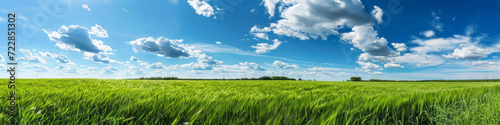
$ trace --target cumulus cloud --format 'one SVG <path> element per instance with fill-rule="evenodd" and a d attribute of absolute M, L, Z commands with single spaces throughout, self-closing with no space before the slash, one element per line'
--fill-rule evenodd
<path fill-rule="evenodd" d="M 455 48 L 453 53 L 448 55 L 443 55 L 443 57 L 448 58 L 463 59 L 472 60 L 476 60 L 487 57 L 490 54 L 495 52 L 495 50 L 488 48 L 482 48 L 471 45 L 472 46 L 467 46 L 460 49 L 458 47 L 456 50 Z"/>
<path fill-rule="evenodd" d="M 74 64 L 61 64 L 57 66 L 56 69 L 57 70 L 59 70 L 63 72 L 64 73 L 71 73 L 78 74 L 76 73 L 82 74 L 86 74 L 84 73 L 74 66 Z"/>
<path fill-rule="evenodd" d="M 103 54 L 98 54 L 86 52 L 85 51 L 83 59 L 85 59 L 93 61 L 100 63 L 107 64 L 111 63 L 112 64 L 122 64 L 122 62 L 119 62 L 115 60 L 110 59 L 110 58 Z"/>
<path fill-rule="evenodd" d="M 198 60 L 197 62 L 193 62 L 186 64 L 178 65 L 174 65 L 173 68 L 190 68 L 194 70 L 212 70 L 213 68 L 213 66 L 222 64 L 223 62 L 224 61 L 215 60 L 211 57 L 203 53 L 203 54 L 198 55 Z"/>
<path fill-rule="evenodd" d="M 222 64 L 223 62 L 218 60 L 214 60 L 213 57 L 209 56 L 208 56 L 204 53 L 200 54 L 198 56 L 198 61 L 199 63 L 203 63 L 211 65 L 215 65 Z"/>
<path fill-rule="evenodd" d="M 378 37 L 378 33 L 370 26 L 365 26 L 355 26 L 352 28 L 352 32 L 347 33 L 343 33 L 341 39 L 348 41 L 352 44 L 357 48 L 361 49 L 364 52 L 374 56 L 396 56 L 400 53 L 397 53 L 387 46 L 388 42 L 387 41 L 384 37 Z"/>
<path fill-rule="evenodd" d="M 409 50 L 413 50 L 411 51 L 421 54 L 425 54 L 431 52 L 440 52 L 445 51 L 452 50 L 456 48 L 460 45 L 466 44 L 470 44 L 472 39 L 470 38 L 472 37 L 458 35 L 454 35 L 453 37 L 442 38 L 426 39 L 416 39 L 411 42 L 416 43 L 420 45 L 421 46 L 414 47 Z"/>
<path fill-rule="evenodd" d="M 194 70 L 210 70 L 216 65 L 222 64 L 224 62 L 217 60 L 213 59 L 213 57 L 207 55 L 199 50 L 195 50 L 194 46 L 189 46 L 185 44 L 181 44 L 182 40 L 172 40 L 162 37 L 155 39 L 151 37 L 146 38 L 142 38 L 129 42 L 132 45 L 135 52 L 144 52 L 156 54 L 157 56 L 169 58 L 183 58 L 198 57 L 197 62 L 193 62 L 186 64 L 178 64 L 168 67 L 173 68 L 190 68 Z M 140 64 L 143 65 L 149 65 L 145 62 Z"/>
<path fill-rule="evenodd" d="M 273 43 L 274 44 L 270 45 L 267 43 L 259 43 L 255 46 L 251 45 L 253 46 L 251 47 L 256 49 L 256 53 L 266 53 L 270 51 L 270 50 L 274 50 L 277 49 L 282 42 L 276 39 L 275 40 L 274 38 Z"/>
<path fill-rule="evenodd" d="M 159 56 L 169 58 L 173 58 L 190 57 L 194 52 L 191 48 L 186 45 L 181 43 L 184 40 L 173 40 L 162 37 L 159 38 L 155 40 L 154 38 L 150 37 L 146 38 L 140 38 L 136 40 L 129 42 L 132 45 L 135 52 L 144 52 L 157 54 Z"/>
<path fill-rule="evenodd" d="M 487 67 L 496 66 L 500 65 L 500 64 L 499 62 L 491 61 L 484 60 L 482 61 L 476 61 L 471 63 L 471 65 L 476 66 L 480 66 Z"/>
<path fill-rule="evenodd" d="M 45 52 L 39 51 L 38 53 L 43 57 L 53 58 L 59 63 L 71 63 L 71 62 L 67 56 L 62 54 L 54 54 L 49 52 Z"/>
<path fill-rule="evenodd" d="M 273 66 L 274 66 L 281 69 L 295 69 L 300 68 L 298 65 L 290 64 L 283 62 L 282 62 L 278 60 L 277 60 L 272 64 L 270 65 Z"/>
<path fill-rule="evenodd" d="M 97 34 L 88 30 L 86 27 L 79 26 L 77 25 L 73 25 L 67 26 L 63 25 L 61 28 L 56 31 L 49 32 L 45 30 L 44 30 L 48 35 L 50 39 L 51 40 L 57 42 L 56 46 L 64 50 L 71 50 L 81 52 L 101 53 L 105 53 L 114 50 L 109 46 L 104 44 L 103 41 L 93 39 L 90 37 L 91 33 L 96 35 L 97 36 L 102 36 L 103 34 Z M 99 26 L 101 29 L 103 28 Z"/>
<path fill-rule="evenodd" d="M 216 41 L 215 43 L 221 45 L 219 44 L 223 44 L 219 41 Z"/>
<path fill-rule="evenodd" d="M 109 67 L 105 67 L 102 69 L 102 73 L 105 74 L 113 74 L 118 71 L 119 71 L 119 69 L 112 66 L 107 66 Z"/>
<path fill-rule="evenodd" d="M 391 60 L 393 58 L 391 58 L 384 56 L 373 56 L 367 53 L 363 53 L 358 57 L 358 61 L 369 62 L 387 62 Z"/>
<path fill-rule="evenodd" d="M 263 0 L 263 3 L 267 10 L 267 12 L 270 16 L 270 18 L 274 16 L 275 12 L 276 5 L 279 1 L 280 3 L 280 0 Z"/>
<path fill-rule="evenodd" d="M 30 69 L 32 70 L 30 71 L 39 72 L 45 72 L 50 71 L 49 68 L 46 67 L 42 65 L 36 64 L 27 64 L 29 65 L 24 65 L 25 68 Z"/>
<path fill-rule="evenodd" d="M 404 68 L 404 66 L 399 64 L 393 63 L 386 63 L 385 65 L 384 63 L 384 68 Z"/>
<path fill-rule="evenodd" d="M 206 2 L 208 1 L 202 0 L 188 0 L 189 5 L 193 7 L 198 15 L 202 15 L 206 17 L 214 16 L 215 15 L 215 11 L 213 7 L 208 3 Z"/>
<path fill-rule="evenodd" d="M 357 63 L 361 66 L 361 70 L 366 72 L 370 72 L 380 70 L 382 70 L 382 67 L 376 64 L 369 62 L 363 62 L 357 61 L 359 62 L 355 62 Z"/>
<path fill-rule="evenodd" d="M 255 25 L 251 28 L 250 33 L 251 34 L 254 36 L 254 39 L 262 39 L 269 40 L 268 34 L 266 34 L 272 30 L 269 27 L 259 28 Z"/>
<path fill-rule="evenodd" d="M 317 67 L 314 67 L 306 69 L 309 71 L 316 72 L 320 72 L 329 71 L 327 72 L 337 71 L 337 69 L 331 68 Z"/>
<path fill-rule="evenodd" d="M 396 48 L 397 51 L 402 52 L 406 52 L 408 47 L 404 44 L 406 43 L 391 43 L 394 48 Z"/>
<path fill-rule="evenodd" d="M 91 31 L 88 33 L 91 34 L 95 35 L 99 37 L 106 38 L 108 37 L 107 31 L 102 28 L 101 26 L 96 24 L 95 26 L 91 27 Z"/>
<path fill-rule="evenodd" d="M 147 72 L 142 69 L 138 67 L 131 65 L 126 66 L 129 68 L 125 70 L 125 74 L 130 75 L 140 75 L 147 74 L 145 73 Z"/>
<path fill-rule="evenodd" d="M 136 62 L 138 61 L 137 57 L 133 56 L 131 56 L 130 60 Z"/>
<path fill-rule="evenodd" d="M 25 55 L 24 57 L 20 57 L 19 60 L 24 60 L 32 62 L 37 62 L 44 63 L 45 65 L 46 61 L 44 58 L 40 57 L 40 55 L 36 53 L 33 53 L 29 50 L 24 49 L 20 49 L 21 52 Z"/>
<path fill-rule="evenodd" d="M 148 68 L 155 69 L 167 69 L 167 66 L 163 65 L 163 63 L 159 62 L 155 63 L 153 63 L 147 66 Z"/>
<path fill-rule="evenodd" d="M 431 37 L 435 35 L 435 32 L 432 30 L 426 30 L 428 31 L 424 31 L 420 33 L 426 37 Z"/>
<path fill-rule="evenodd" d="M 245 63 L 240 62 L 239 64 L 241 67 L 239 68 L 243 69 L 248 70 L 248 69 L 260 71 L 264 71 L 265 69 L 257 64 L 258 63 L 252 62 L 243 62 Z"/>
<path fill-rule="evenodd" d="M 380 7 L 376 6 L 374 6 L 374 10 L 371 11 L 371 14 L 374 16 L 378 23 L 382 23 L 383 21 L 382 22 L 383 11 Z"/>
<path fill-rule="evenodd" d="M 351 0 L 275 0 L 264 0 L 264 5 L 271 17 L 274 16 L 275 9 L 277 4 L 282 18 L 275 23 L 271 23 L 269 27 L 273 32 L 275 34 L 298 38 L 302 40 L 322 38 L 325 39 L 330 35 L 335 34 L 339 34 L 337 30 L 342 28 L 347 25 L 349 27 L 361 25 L 371 24 L 383 15 L 382 11 L 375 9 L 374 12 L 374 16 L 369 14 L 364 11 L 364 7 L 361 1 Z"/>
<path fill-rule="evenodd" d="M 405 63 L 419 67 L 436 66 L 444 63 L 444 59 L 439 56 L 435 55 L 423 54 L 409 53 L 407 53 L 403 55 L 398 57 L 395 57 L 395 61 L 396 59 L 398 63 Z"/>

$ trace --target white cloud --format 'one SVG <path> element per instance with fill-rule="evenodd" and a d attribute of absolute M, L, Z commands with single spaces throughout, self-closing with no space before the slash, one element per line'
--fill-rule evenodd
<path fill-rule="evenodd" d="M 180 43 L 184 40 L 172 40 L 162 37 L 159 38 L 155 40 L 155 39 L 151 37 L 146 37 L 148 38 L 140 38 L 136 40 L 129 42 L 132 45 L 135 52 L 144 52 L 157 54 L 159 56 L 169 58 L 174 58 L 189 57 L 196 53 L 189 47 L 187 45 Z"/>
<path fill-rule="evenodd" d="M 5 56 L 0 55 L 0 62 L 5 62 L 6 61 L 4 57 Z"/>
<path fill-rule="evenodd" d="M 204 53 L 197 55 L 198 59 L 197 60 L 199 61 L 195 62 L 192 62 L 187 64 L 177 65 L 177 64 L 172 67 L 176 68 L 178 67 L 183 68 L 190 68 L 194 70 L 212 70 L 213 68 L 213 66 L 222 64 L 223 62 L 224 61 L 214 60 L 212 57 L 208 56 Z"/>
<path fill-rule="evenodd" d="M 264 71 L 265 69 L 257 64 L 258 63 L 252 62 L 243 62 L 245 63 L 240 62 L 239 65 L 240 65 L 240 69 L 243 69 L 248 70 L 248 69 L 260 71 Z"/>
<path fill-rule="evenodd" d="M 460 45 L 469 44 L 471 43 L 471 37 L 458 35 L 454 35 L 454 37 L 441 38 L 427 39 L 426 40 L 422 39 L 418 39 L 411 41 L 418 44 L 421 46 L 414 47 L 409 50 L 411 50 L 417 53 L 421 54 L 425 54 L 431 52 L 440 52 L 445 51 L 452 50 L 456 48 Z"/>
<path fill-rule="evenodd" d="M 406 52 L 408 47 L 404 44 L 406 43 L 391 43 L 394 48 L 396 48 L 397 51 L 402 52 Z"/>
<path fill-rule="evenodd" d="M 109 67 L 105 67 L 102 69 L 102 73 L 105 74 L 113 74 L 118 71 L 119 71 L 119 69 L 112 66 L 107 66 Z"/>
<path fill-rule="evenodd" d="M 218 45 L 223 44 L 219 41 L 216 41 L 216 44 L 220 44 Z"/>
<path fill-rule="evenodd" d="M 281 69 L 295 69 L 300 68 L 298 65 L 290 64 L 285 63 L 278 60 L 277 60 L 272 64 L 270 65 L 273 66 L 274 66 Z"/>
<path fill-rule="evenodd" d="M 384 64 L 384 68 L 403 68 L 405 67 L 399 64 L 391 63 L 386 63 L 388 64 Z"/>
<path fill-rule="evenodd" d="M 454 49 L 454 52 L 451 54 L 447 55 L 443 55 L 443 57 L 448 58 L 463 59 L 472 60 L 476 60 L 487 57 L 490 54 L 496 52 L 494 49 L 486 48 L 481 48 L 471 45 L 473 46 L 467 46 L 460 49 Z"/>
<path fill-rule="evenodd" d="M 358 61 L 369 62 L 387 62 L 391 60 L 391 58 L 384 56 L 373 56 L 367 53 L 363 53 L 358 57 Z"/>
<path fill-rule="evenodd" d="M 252 48 L 255 48 L 256 53 L 266 53 L 270 51 L 270 50 L 274 50 L 278 48 L 282 42 L 276 39 L 275 40 L 274 38 L 273 43 L 274 44 L 270 45 L 267 43 L 259 43 L 255 46 L 252 45 Z"/>
<path fill-rule="evenodd" d="M 130 60 L 136 62 L 140 61 L 136 58 L 138 57 L 132 56 L 131 56 Z"/>
<path fill-rule="evenodd" d="M 19 60 L 24 60 L 32 62 L 36 62 L 45 63 L 43 64 L 47 63 L 45 59 L 41 57 L 40 56 L 38 53 L 31 53 L 31 51 L 29 50 L 24 49 L 20 49 L 21 52 L 25 55 L 24 57 L 20 57 Z"/>
<path fill-rule="evenodd" d="M 32 69 L 31 71 L 38 72 L 45 72 L 50 71 L 50 69 L 42 65 L 36 64 L 28 64 L 24 66 L 25 68 Z"/>
<path fill-rule="evenodd" d="M 84 52 L 84 56 L 83 59 L 85 59 L 93 61 L 100 63 L 109 64 L 109 63 L 114 64 L 122 64 L 122 62 L 119 62 L 115 60 L 110 59 L 110 58 L 106 56 L 108 55 L 102 54 L 97 54 L 88 52 Z"/>
<path fill-rule="evenodd" d="M 67 27 L 67 26 L 63 25 L 61 28 L 56 31 L 49 32 L 45 30 L 44 30 L 48 35 L 50 39 L 51 40 L 57 42 L 56 46 L 64 50 L 71 50 L 80 52 L 103 53 L 108 53 L 109 51 L 113 51 L 113 49 L 109 46 L 104 44 L 103 41 L 93 39 L 90 37 L 91 33 L 86 27 L 84 27 L 76 25 L 71 25 Z"/>
<path fill-rule="evenodd" d="M 271 29 L 269 27 L 259 28 L 255 25 L 251 28 L 250 32 L 254 37 L 254 39 L 258 39 L 256 38 L 262 39 L 269 40 L 269 38 L 267 34 L 267 33 L 271 31 Z"/>
<path fill-rule="evenodd" d="M 346 25 L 351 27 L 354 26 L 372 24 L 377 18 L 365 12 L 363 4 L 358 0 L 281 0 L 265 0 L 264 5 L 267 9 L 267 11 L 270 15 L 272 17 L 277 4 L 279 5 L 282 19 L 279 20 L 275 23 L 271 23 L 269 27 L 273 32 L 275 34 L 298 38 L 302 40 L 322 38 L 322 39 L 326 40 L 327 36 L 334 34 L 334 35 L 339 34 L 337 30 L 342 28 Z M 378 15 L 382 15 L 381 11 L 376 11 Z"/>
<path fill-rule="evenodd" d="M 125 70 L 125 74 L 128 75 L 142 75 L 146 74 L 146 71 L 142 69 L 132 65 L 128 65 L 127 67 L 129 68 Z"/>
<path fill-rule="evenodd" d="M 56 59 L 57 62 L 60 63 L 72 63 L 66 55 L 60 54 L 54 54 L 49 52 L 45 52 L 39 51 L 38 53 L 43 57 L 53 58 Z M 34 49 L 33 51 L 35 51 Z"/>
<path fill-rule="evenodd" d="M 347 33 L 343 33 L 341 39 L 348 41 L 352 44 L 357 48 L 361 49 L 364 52 L 374 56 L 397 56 L 399 53 L 394 52 L 392 49 L 387 46 L 388 42 L 387 41 L 384 37 L 379 38 L 378 35 L 377 31 L 374 30 L 373 27 L 369 26 L 355 26 L 352 28 L 352 32 Z"/>
<path fill-rule="evenodd" d="M 306 69 L 309 71 L 316 72 L 322 72 L 329 71 L 327 72 L 337 71 L 337 69 L 331 68 L 317 67 L 314 67 Z"/>
<path fill-rule="evenodd" d="M 167 69 L 168 67 L 164 65 L 162 64 L 164 63 L 158 62 L 157 63 L 153 63 L 147 66 L 148 68 L 155 69 Z"/>
<path fill-rule="evenodd" d="M 471 63 L 471 65 L 476 66 L 480 66 L 487 67 L 496 66 L 500 65 L 500 63 L 498 62 L 493 61 L 489 61 L 483 60 L 485 61 L 476 61 Z"/>
<path fill-rule="evenodd" d="M 198 15 L 202 15 L 206 17 L 209 17 L 215 15 L 214 8 L 208 3 L 206 2 L 208 1 L 202 0 L 188 0 L 189 5 L 193 7 Z"/>
<path fill-rule="evenodd" d="M 405 63 L 417 66 L 418 67 L 436 66 L 437 65 L 443 64 L 445 60 L 439 56 L 435 55 L 421 54 L 410 53 L 407 53 L 403 55 L 398 57 L 393 58 L 399 63 Z"/>
<path fill-rule="evenodd" d="M 428 31 L 424 31 L 420 33 L 426 37 L 431 37 L 435 35 L 435 32 L 432 30 L 426 30 Z"/>
<path fill-rule="evenodd" d="M 281 0 L 263 0 L 264 6 L 266 7 L 267 11 L 267 12 L 270 16 L 270 18 L 274 16 L 275 12 L 276 4 Z"/>
<path fill-rule="evenodd" d="M 376 6 L 374 6 L 374 10 L 371 11 L 371 14 L 374 16 L 378 23 L 382 23 L 383 21 L 382 22 L 383 11 L 380 7 Z"/>
<path fill-rule="evenodd" d="M 361 67 L 362 71 L 369 72 L 380 70 L 382 70 L 382 67 L 373 63 L 369 62 L 363 62 L 357 61 L 359 62 L 355 62 L 358 63 L 362 68 Z"/>
<path fill-rule="evenodd" d="M 101 27 L 102 26 L 96 24 L 95 26 L 91 27 L 91 31 L 88 33 L 91 34 L 95 35 L 99 37 L 106 38 L 108 37 L 107 31 Z"/>
<path fill-rule="evenodd" d="M 4 21 L 5 20 L 0 17 L 0 22 Z"/>

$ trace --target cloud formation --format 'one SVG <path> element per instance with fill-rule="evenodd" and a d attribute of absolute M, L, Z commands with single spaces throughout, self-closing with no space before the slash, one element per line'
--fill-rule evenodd
<path fill-rule="evenodd" d="M 486 48 L 482 48 L 471 45 L 472 46 L 467 46 L 459 49 L 459 48 L 454 49 L 454 52 L 451 54 L 447 55 L 443 55 L 443 57 L 448 58 L 462 59 L 471 60 L 476 60 L 487 57 L 490 54 L 495 52 L 495 50 L 494 49 Z"/>
<path fill-rule="evenodd" d="M 47 63 L 45 59 L 41 57 L 38 53 L 33 53 L 29 50 L 24 49 L 20 49 L 21 53 L 22 53 L 26 56 L 22 57 L 20 57 L 19 60 L 24 60 L 32 62 L 36 62 L 45 63 L 43 64 Z"/>
<path fill-rule="evenodd" d="M 275 40 L 274 38 L 273 43 L 274 44 L 270 45 L 267 43 L 259 43 L 255 46 L 251 45 L 253 46 L 251 47 L 256 49 L 255 52 L 258 53 L 266 53 L 270 51 L 270 50 L 274 50 L 277 49 L 282 42 L 276 39 Z"/>
<path fill-rule="evenodd" d="M 382 70 L 382 67 L 373 63 L 369 62 L 363 62 L 357 61 L 359 62 L 355 62 L 357 63 L 362 67 L 361 70 L 367 72 L 371 72 L 379 70 Z"/>
<path fill-rule="evenodd" d="M 103 31 L 90 31 L 85 27 L 74 25 L 66 26 L 64 25 L 56 31 L 49 32 L 45 30 L 44 30 L 48 35 L 50 39 L 51 40 L 57 42 L 56 46 L 64 50 L 71 50 L 81 52 L 101 53 L 106 52 L 113 51 L 113 49 L 109 46 L 104 44 L 102 41 L 91 38 L 91 33 L 99 37 L 103 37 L 105 35 L 103 34 L 98 33 Z M 95 25 L 96 29 L 96 30 L 100 28 L 103 29 L 99 25 Z M 96 26 L 100 27 L 98 28 Z"/>
<path fill-rule="evenodd" d="M 162 37 L 159 38 L 155 40 L 155 39 L 151 37 L 146 37 L 148 38 L 140 38 L 136 40 L 129 42 L 132 45 L 135 52 L 144 52 L 157 54 L 159 56 L 169 58 L 176 58 L 189 57 L 193 54 L 194 54 L 193 50 L 186 45 L 181 43 L 183 40 L 173 40 Z"/>
<path fill-rule="evenodd" d="M 296 69 L 300 68 L 298 65 L 290 64 L 283 62 L 282 62 L 278 60 L 277 60 L 272 64 L 270 65 L 273 66 L 274 66 L 281 69 Z"/>
<path fill-rule="evenodd" d="M 215 15 L 214 8 L 208 3 L 206 2 L 208 1 L 202 0 L 188 0 L 189 5 L 193 7 L 198 15 L 202 15 L 206 17 L 209 17 Z"/>
<path fill-rule="evenodd" d="M 239 68 L 247 70 L 252 69 L 250 70 L 264 71 L 265 69 L 257 64 L 258 63 L 252 62 L 241 62 L 238 64 L 242 67 Z"/>
<path fill-rule="evenodd" d="M 361 25 L 374 24 L 372 23 L 382 17 L 383 12 L 376 6 L 372 16 L 364 11 L 364 7 L 361 1 L 351 0 L 334 0 L 336 1 L 328 0 L 264 0 L 264 5 L 271 17 L 273 16 L 277 5 L 282 18 L 275 23 L 271 23 L 269 27 L 273 32 L 275 34 L 298 38 L 302 40 L 315 39 L 320 37 L 326 41 L 327 36 L 334 34 L 339 34 L 337 30 L 342 28 L 346 25 L 350 27 Z"/>
<path fill-rule="evenodd" d="M 394 48 L 396 48 L 397 51 L 402 52 L 406 52 L 408 47 L 407 47 L 405 43 L 391 43 Z"/>
<path fill-rule="evenodd" d="M 394 52 L 392 49 L 387 46 L 388 42 L 387 41 L 384 37 L 378 37 L 378 33 L 370 26 L 365 26 L 355 26 L 352 28 L 352 32 L 344 33 L 342 35 L 341 39 L 348 41 L 355 47 L 360 49 L 364 52 L 374 56 L 397 56 L 399 53 Z"/>

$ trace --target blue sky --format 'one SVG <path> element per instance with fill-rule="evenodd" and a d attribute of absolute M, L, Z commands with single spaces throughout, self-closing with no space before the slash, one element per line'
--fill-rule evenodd
<path fill-rule="evenodd" d="M 297 78 L 323 80 L 345 80 L 352 76 L 361 76 L 365 79 L 477 79 L 498 78 L 500 69 L 499 53 L 500 49 L 500 16 L 500 1 L 496 0 L 475 1 L 467 0 L 442 1 L 422 0 L 389 0 L 369 1 L 347 0 L 265 0 L 246 1 L 242 0 L 164 0 L 142 1 L 88 0 L 77 1 L 65 0 L 42 0 L 38 1 L 16 0 L 0 1 L 0 25 L 7 25 L 7 12 L 17 12 L 18 63 L 20 63 L 18 77 L 23 78 L 130 78 L 158 76 L 175 76 L 185 78 L 232 78 L 270 76 L 285 76 Z M 5 68 L 6 59 L 3 59 L 0 67 Z M 6 34 L 6 30 L 0 30 L 0 34 Z M 2 53 L 0 58 L 6 57 L 6 53 Z M 6 50 L 6 45 L 0 48 Z"/>

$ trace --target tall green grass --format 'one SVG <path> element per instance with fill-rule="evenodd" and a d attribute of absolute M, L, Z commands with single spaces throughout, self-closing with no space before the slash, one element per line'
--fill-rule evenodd
<path fill-rule="evenodd" d="M 9 124 L 15 121 L 21 124 L 171 124 L 175 125 L 187 122 L 191 124 L 468 124 L 499 124 L 500 82 L 330 82 L 308 81 L 213 81 L 206 80 L 192 81 L 128 80 L 67 79 L 18 79 L 17 94 L 20 112 L 19 117 L 14 119 L 6 114 L 8 110 L 6 102 L 1 105 L 0 123 Z M 7 100 L 7 87 L 1 87 L 0 91 L 4 92 L 2 99 Z M 6 84 L 8 80 L 0 80 Z"/>

